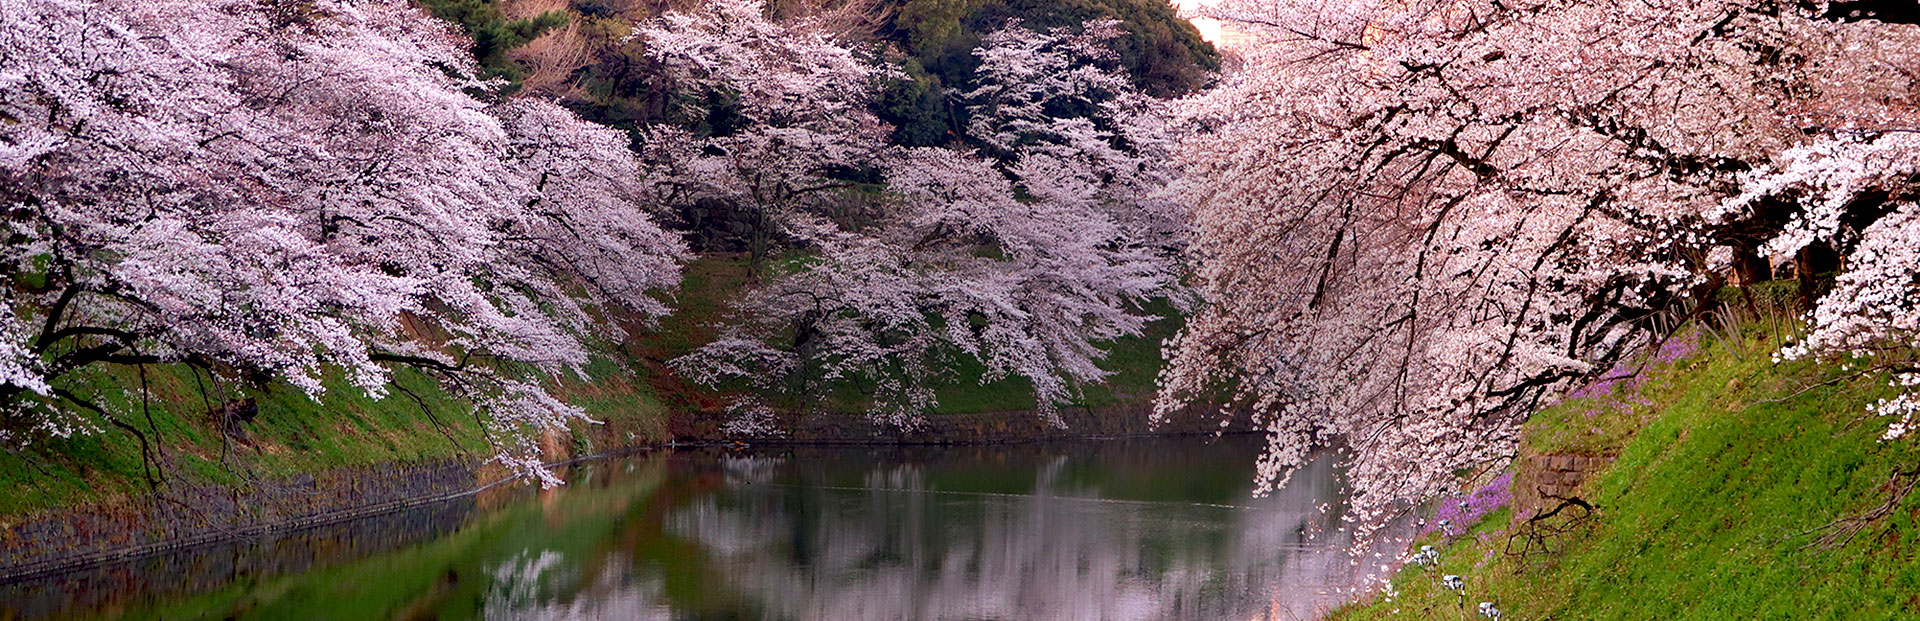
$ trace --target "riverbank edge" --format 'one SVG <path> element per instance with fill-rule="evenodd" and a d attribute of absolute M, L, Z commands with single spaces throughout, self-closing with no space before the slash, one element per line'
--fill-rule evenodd
<path fill-rule="evenodd" d="M 1700 351 L 1664 366 L 1650 365 L 1607 391 L 1549 406 L 1531 416 L 1510 469 L 1511 503 L 1455 534 L 1431 533 L 1411 545 L 1431 544 L 1439 560 L 1430 566 L 1398 565 L 1387 590 L 1371 592 L 1334 611 L 1326 618 L 1341 621 L 1467 617 L 1481 600 L 1519 618 L 1761 618 L 1796 610 L 1802 618 L 1914 618 L 1920 614 L 1920 528 L 1920 494 L 1901 493 L 1920 451 L 1909 440 L 1885 441 L 1884 423 L 1867 408 L 1894 393 L 1884 374 L 1853 370 L 1845 362 L 1771 359 L 1783 340 L 1770 326 L 1754 322 L 1729 335 L 1700 336 Z M 1856 522 L 1858 538 L 1829 536 Z M 1467 592 L 1446 588 L 1445 576 L 1456 576 Z"/>
<path fill-rule="evenodd" d="M 915 445 L 982 444 L 1063 440 L 1195 436 L 1258 432 L 1251 416 L 1209 404 L 1190 406 L 1155 421 L 1150 400 L 1099 406 L 1065 406 L 1056 411 L 1059 425 L 1034 410 L 1006 410 L 964 413 L 931 414 L 910 430 L 879 422 L 864 413 L 836 412 L 784 413 L 776 415 L 777 434 L 747 435 L 728 433 L 724 428 L 729 418 L 722 412 L 669 416 L 668 435 L 681 441 L 706 442 L 743 442 L 760 444 L 845 445 Z"/>
<path fill-rule="evenodd" d="M 107 533 L 96 527 L 79 528 L 75 525 L 122 521 L 130 516 L 149 517 L 163 506 L 186 506 L 180 499 L 154 495 L 133 499 L 129 505 L 105 505 L 63 509 L 8 530 L 4 561 L 0 561 L 0 584 L 9 583 L 218 544 L 316 528 L 402 511 L 407 509 L 473 497 L 525 479 L 501 476 L 485 482 L 487 463 L 479 461 L 441 460 L 389 465 L 394 469 L 343 466 L 268 484 L 277 488 L 298 487 L 299 481 L 344 480 L 357 490 L 364 490 L 369 479 L 364 473 L 379 471 L 395 472 L 399 477 L 417 477 L 422 474 L 472 478 L 477 484 L 442 492 L 385 498 L 365 503 L 347 504 L 305 513 L 275 511 L 286 507 L 265 506 L 261 512 L 279 516 L 249 520 L 231 528 L 218 527 L 212 520 L 197 521 L 188 533 L 168 532 L 165 537 L 147 543 L 106 547 L 76 555 L 61 555 L 25 562 L 8 562 L 22 555 L 46 554 L 45 548 L 97 541 L 103 537 L 127 536 L 129 532 Z M 639 445 L 583 457 L 571 458 L 546 464 L 555 468 L 582 462 L 639 454 L 666 447 L 662 445 Z M 24 546 L 13 540 L 34 528 L 63 529 L 78 541 L 29 540 Z M 253 498 L 229 486 L 205 485 L 178 491 L 181 497 L 224 493 L 231 498 Z M 222 517 L 245 519 L 242 512 Z"/>
<path fill-rule="evenodd" d="M 340 466 L 271 481 L 255 481 L 246 489 L 224 485 L 185 486 L 116 502 L 59 508 L 7 527 L 0 537 L 0 585 L 223 543 L 321 527 L 469 497 L 523 482 L 481 459 L 444 459 L 359 466 Z M 858 413 L 818 413 L 786 417 L 796 426 L 785 436 L 738 437 L 719 433 L 717 417 L 695 413 L 676 414 L 669 419 L 679 432 L 664 441 L 635 442 L 550 462 L 549 468 L 677 448 L 744 447 L 985 445 L 1165 437 L 1197 437 L 1251 433 L 1255 431 L 1242 417 L 1229 417 L 1230 424 L 1185 413 L 1154 426 L 1141 406 L 1125 405 L 1062 411 L 1065 429 L 1046 423 L 1037 413 L 1013 411 L 931 415 L 927 424 L 910 432 L 892 432 Z"/>

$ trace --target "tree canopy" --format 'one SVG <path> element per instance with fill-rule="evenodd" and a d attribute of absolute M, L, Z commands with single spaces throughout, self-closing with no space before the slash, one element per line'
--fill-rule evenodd
<path fill-rule="evenodd" d="M 1849 259 L 1835 291 L 1817 299 L 1814 337 L 1782 353 L 1790 356 L 1910 347 L 1914 264 L 1893 247 L 1908 244 L 1913 181 L 1905 138 L 1914 128 L 1916 29 L 1873 19 L 1838 20 L 1806 8 L 1758 0 L 1569 3 L 1442 0 L 1355 2 L 1226 2 L 1214 12 L 1247 33 L 1240 66 L 1184 107 L 1199 132 L 1186 139 L 1181 196 L 1192 197 L 1194 284 L 1208 302 L 1175 343 L 1161 403 L 1163 412 L 1224 389 L 1255 410 L 1273 438 L 1265 476 L 1280 477 L 1318 443 L 1350 442 L 1361 514 L 1372 517 L 1455 484 L 1454 472 L 1511 456 L 1518 421 L 1567 388 L 1633 355 L 1684 319 L 1709 311 L 1729 269 L 1764 259 L 1820 244 Z M 1913 408 L 1903 397 L 1883 405 L 1903 432 Z M 1803 254 L 1798 260 L 1804 281 L 1828 269 Z"/>
<path fill-rule="evenodd" d="M 92 366 L 185 362 L 242 381 L 284 381 L 317 395 L 336 373 L 357 389 L 380 394 L 390 381 L 390 365 L 417 366 L 473 400 L 490 422 L 500 461 L 522 472 L 546 477 L 534 438 L 585 414 L 545 392 L 542 374 L 578 371 L 589 361 L 581 339 L 605 333 L 596 309 L 618 306 L 643 315 L 666 312 L 651 292 L 676 284 L 685 245 L 653 222 L 654 199 L 620 133 L 583 122 L 551 102 L 489 97 L 461 36 L 406 2 L 211 2 L 162 0 L 9 2 L 0 13 L 0 202 L 7 216 L 0 368 L 0 432 L 11 445 L 122 421 L 69 383 Z"/>

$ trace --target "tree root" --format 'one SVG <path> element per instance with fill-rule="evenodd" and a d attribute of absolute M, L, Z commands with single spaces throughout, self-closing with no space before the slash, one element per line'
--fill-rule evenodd
<path fill-rule="evenodd" d="M 1804 545 L 1801 549 L 1817 547 L 1827 550 L 1842 548 L 1851 542 L 1859 533 L 1893 513 L 1901 504 L 1920 484 L 1920 467 L 1905 471 L 1895 469 L 1880 488 L 1891 492 L 1881 504 L 1858 514 L 1837 519 L 1821 526 L 1802 532 L 1798 536 L 1822 533 L 1820 537 Z"/>
<path fill-rule="evenodd" d="M 1578 496 L 1560 496 L 1542 492 L 1541 497 L 1560 501 L 1552 509 L 1538 512 L 1517 528 L 1507 539 L 1504 549 L 1505 555 L 1524 561 L 1537 554 L 1552 554 L 1551 542 L 1561 536 L 1577 529 L 1590 520 L 1598 508 Z M 1566 519 L 1557 521 L 1552 519 L 1576 508 L 1581 512 L 1577 515 L 1568 514 Z"/>

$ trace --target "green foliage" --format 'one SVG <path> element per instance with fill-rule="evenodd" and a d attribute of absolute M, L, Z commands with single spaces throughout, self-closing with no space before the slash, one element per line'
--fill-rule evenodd
<path fill-rule="evenodd" d="M 892 23 L 893 37 L 904 44 L 939 86 L 944 85 L 964 89 L 979 61 L 971 55 L 981 36 L 1005 25 L 1009 19 L 1018 19 L 1028 27 L 1038 29 L 1077 26 L 1088 21 L 1109 18 L 1121 19 L 1125 33 L 1111 44 L 1119 62 L 1144 93 L 1159 97 L 1177 96 L 1201 87 L 1210 72 L 1219 68 L 1219 55 L 1188 21 L 1181 19 L 1171 4 L 1161 0 L 906 0 L 897 7 Z"/>
<path fill-rule="evenodd" d="M 646 56 L 644 42 L 636 38 L 627 39 L 631 28 L 618 20 L 606 19 L 592 22 L 606 26 L 602 38 L 608 43 L 597 51 L 593 61 L 580 76 L 580 85 L 588 96 L 583 99 L 566 101 L 567 105 L 584 119 L 630 131 L 668 119 L 672 101 L 670 90 L 666 86 L 658 64 Z"/>
<path fill-rule="evenodd" d="M 587 17 L 599 19 L 617 18 L 622 14 L 622 0 L 571 0 L 568 4 L 571 10 Z"/>
<path fill-rule="evenodd" d="M 977 1 L 935 0 L 906 0 L 895 12 L 894 23 L 908 49 L 922 55 L 969 51 L 977 44 L 978 34 L 972 32 L 965 22 L 967 17 L 980 6 Z"/>
<path fill-rule="evenodd" d="M 1889 394 L 1884 377 L 1855 375 L 1835 365 L 1810 362 L 1771 363 L 1768 356 L 1778 341 L 1761 326 L 1752 325 L 1659 372 L 1639 390 L 1622 393 L 1599 420 L 1582 417 L 1589 404 L 1564 403 L 1533 418 L 1526 426 L 1528 454 L 1575 452 L 1618 455 L 1616 463 L 1581 493 L 1599 508 L 1595 518 L 1549 540 L 1555 552 L 1516 558 L 1505 553 L 1515 526 L 1505 519 L 1489 519 L 1475 533 L 1435 544 L 1443 549 L 1439 569 L 1406 568 L 1394 580 L 1400 596 L 1350 607 L 1337 618 L 1421 619 L 1455 615 L 1458 598 L 1440 588 L 1437 576 L 1454 573 L 1467 578 L 1466 613 L 1481 601 L 1494 601 L 1509 619 L 1567 618 L 1895 618 L 1920 610 L 1920 494 L 1910 496 L 1851 537 L 1833 527 L 1887 503 L 1894 493 L 1888 473 L 1912 470 L 1920 455 L 1911 442 L 1880 442 L 1883 422 L 1866 416 L 1864 407 Z"/>
<path fill-rule="evenodd" d="M 508 55 L 509 51 L 525 45 L 546 32 L 565 25 L 569 15 L 563 11 L 550 11 L 528 18 L 512 20 L 506 18 L 496 0 L 422 0 L 430 14 L 460 26 L 473 40 L 471 51 L 478 64 L 482 79 L 505 78 L 511 85 L 502 91 L 509 93 L 517 89 L 526 69 Z"/>
<path fill-rule="evenodd" d="M 934 146 L 946 143 L 954 133 L 954 118 L 941 93 L 936 79 L 925 71 L 917 59 L 907 59 L 902 65 L 906 78 L 892 80 L 880 94 L 875 106 L 877 116 L 894 126 L 891 142 L 905 146 Z"/>

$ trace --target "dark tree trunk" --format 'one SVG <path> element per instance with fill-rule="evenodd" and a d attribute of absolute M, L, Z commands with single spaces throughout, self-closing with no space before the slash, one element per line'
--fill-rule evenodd
<path fill-rule="evenodd" d="M 1820 18 L 1838 21 L 1852 21 L 1875 20 L 1887 23 L 1906 24 L 1920 24 L 1920 3 L 1913 0 L 1832 0 L 1824 2 L 1814 2 L 1803 0 L 1797 3 L 1803 8 L 1817 12 Z"/>
<path fill-rule="evenodd" d="M 1745 287 L 1771 279 L 1771 267 L 1766 257 L 1759 255 L 1755 248 L 1748 247 L 1735 247 L 1734 251 L 1732 268 L 1733 272 L 1732 276 L 1734 285 Z"/>
<path fill-rule="evenodd" d="M 1822 280 L 1822 275 L 1833 272 L 1840 267 L 1838 254 L 1825 242 L 1815 242 L 1800 250 L 1795 260 L 1795 276 L 1798 281 L 1798 296 L 1800 305 L 1804 309 L 1811 310 L 1820 296 L 1824 294 L 1827 287 Z"/>

